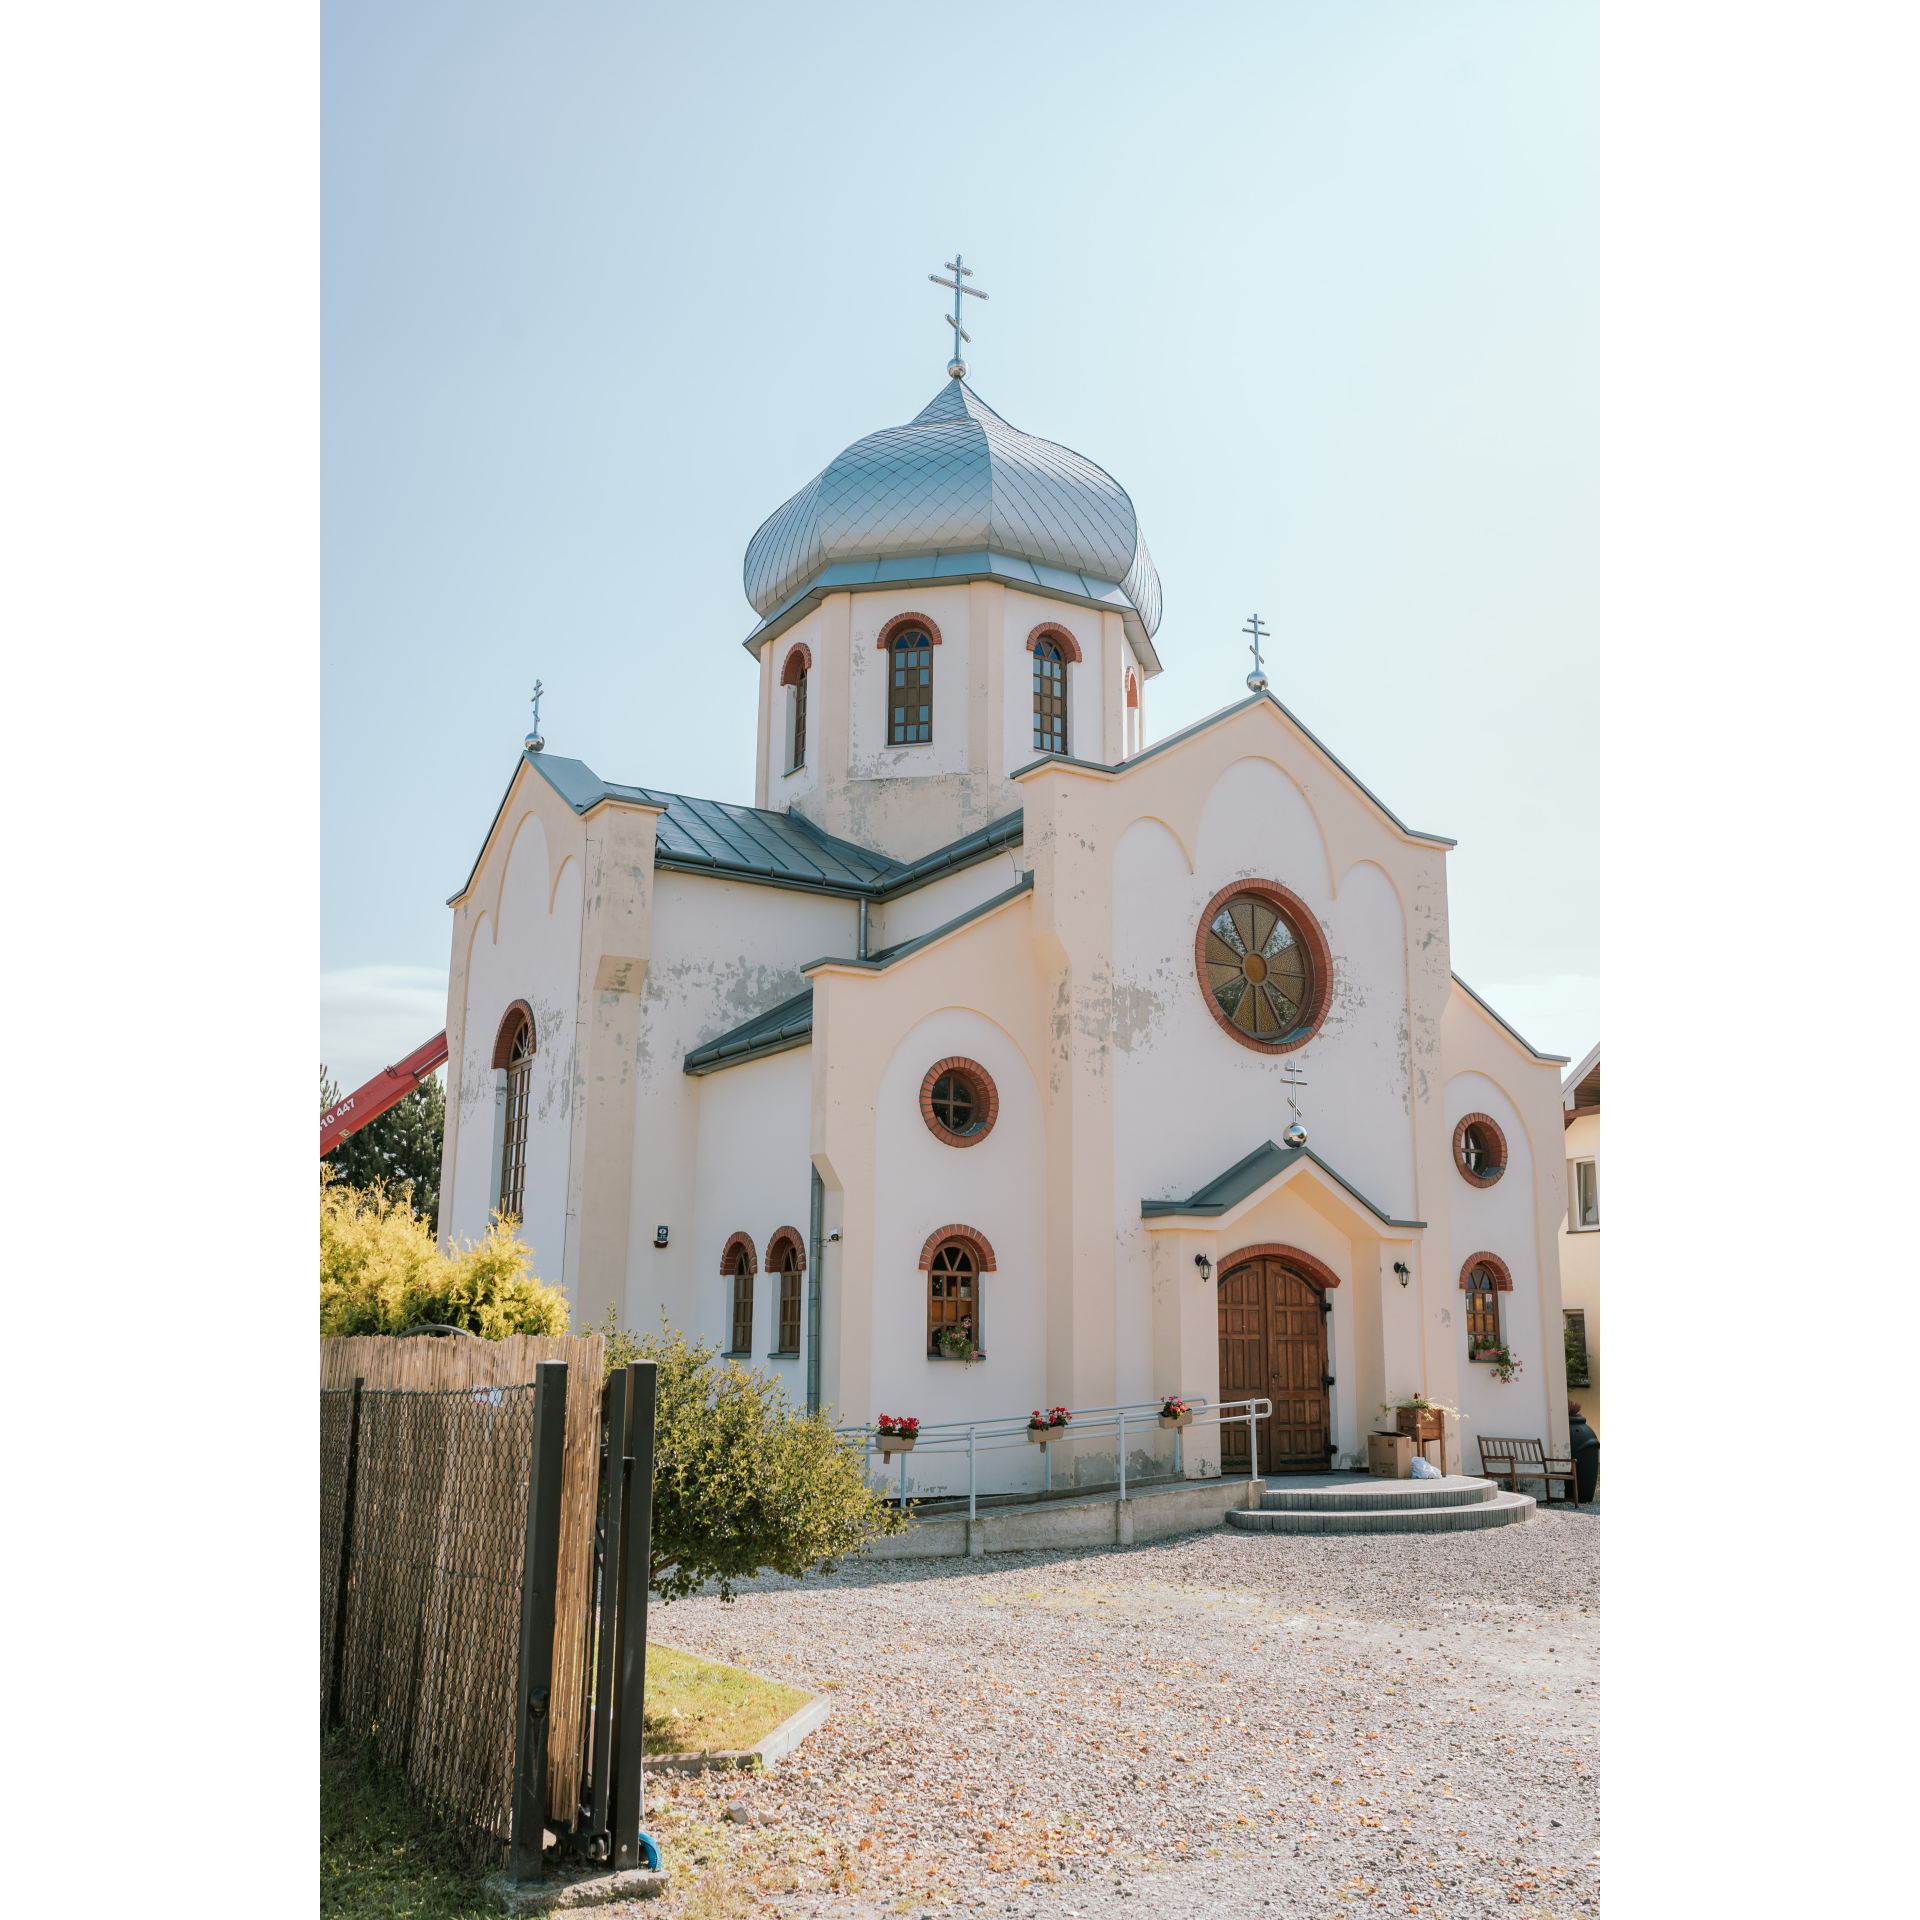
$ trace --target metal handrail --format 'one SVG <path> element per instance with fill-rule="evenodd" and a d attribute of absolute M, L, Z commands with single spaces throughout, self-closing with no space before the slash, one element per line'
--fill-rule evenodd
<path fill-rule="evenodd" d="M 1031 1415 L 989 1417 L 983 1420 L 920 1424 L 915 1433 L 913 1451 L 919 1451 L 931 1437 L 927 1452 L 956 1453 L 964 1447 L 968 1455 L 969 1521 L 977 1519 L 977 1464 L 979 1452 L 1030 1444 Z M 1052 1432 L 1064 1439 L 1113 1432 L 1117 1438 L 1120 1500 L 1127 1497 L 1125 1434 L 1128 1414 L 1147 1414 L 1157 1422 L 1165 1398 L 1110 1406 L 1068 1409 L 1069 1422 Z M 1249 1427 L 1249 1461 L 1258 1462 L 1257 1421 L 1272 1414 L 1272 1400 L 1260 1395 L 1213 1405 L 1204 1395 L 1186 1402 L 1194 1417 L 1190 1424 L 1220 1425 L 1246 1420 Z M 905 1504 L 909 1450 L 886 1447 L 874 1421 L 835 1428 L 837 1436 L 867 1436 L 866 1452 L 900 1452 L 900 1501 Z M 1052 1439 L 1041 1442 L 1046 1468 L 1046 1491 L 1052 1492 Z M 1174 1473 L 1182 1471 L 1182 1428 L 1176 1426 Z"/>

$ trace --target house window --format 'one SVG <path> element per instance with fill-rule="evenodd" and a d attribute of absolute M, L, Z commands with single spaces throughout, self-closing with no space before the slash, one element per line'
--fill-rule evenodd
<path fill-rule="evenodd" d="M 1314 970 L 1307 942 L 1276 900 L 1263 892 L 1236 892 L 1218 903 L 1203 929 L 1202 952 L 1203 976 L 1219 1021 L 1237 1036 L 1277 1044 L 1305 1022 L 1314 999 Z"/>
<path fill-rule="evenodd" d="M 737 1254 L 732 1281 L 731 1354 L 746 1355 L 751 1352 L 753 1328 L 754 1287 L 753 1264 L 749 1254 L 744 1249 Z"/>
<path fill-rule="evenodd" d="M 907 628 L 891 641 L 891 693 L 888 741 L 890 745 L 925 743 L 931 740 L 931 697 L 932 647 L 929 635 L 922 631 Z"/>
<path fill-rule="evenodd" d="M 1563 1316 L 1567 1386 L 1587 1388 L 1592 1385 L 1588 1344 L 1584 1310 L 1565 1310 Z"/>
<path fill-rule="evenodd" d="M 779 1269 L 779 1322 L 778 1351 L 782 1354 L 797 1354 L 800 1349 L 801 1311 L 801 1275 L 798 1249 L 790 1240 L 782 1248 Z"/>
<path fill-rule="evenodd" d="M 1598 1229 L 1599 1223 L 1596 1161 L 1591 1158 L 1570 1162 L 1570 1227 L 1576 1231 Z"/>
<path fill-rule="evenodd" d="M 1063 754 L 1067 752 L 1066 690 L 1063 658 L 1058 642 L 1042 640 L 1035 644 L 1033 652 L 1033 746 L 1038 751 Z"/>
<path fill-rule="evenodd" d="M 789 754 L 787 772 L 798 771 L 806 762 L 806 711 L 809 656 L 804 646 L 796 646 L 788 655 L 782 672 L 782 685 L 787 689 Z"/>
<path fill-rule="evenodd" d="M 1463 1290 L 1466 1295 L 1467 1321 L 1470 1357 L 1476 1357 L 1481 1350 L 1501 1345 L 1496 1277 L 1491 1269 L 1484 1265 L 1474 1265 L 1467 1274 Z"/>
<path fill-rule="evenodd" d="M 964 1241 L 952 1239 L 935 1249 L 929 1269 L 928 1320 L 928 1353 L 962 1358 L 980 1346 L 978 1261 L 974 1248 Z"/>
<path fill-rule="evenodd" d="M 979 1063 L 960 1056 L 949 1056 L 933 1064 L 923 1079 L 919 1103 L 924 1123 L 937 1139 L 952 1147 L 972 1147 L 987 1137 L 997 1120 L 998 1094 L 991 1075 Z"/>
<path fill-rule="evenodd" d="M 1456 1126 L 1453 1138 L 1453 1150 L 1457 1168 L 1463 1178 L 1475 1187 L 1484 1188 L 1495 1184 L 1504 1173 L 1507 1160 L 1507 1144 L 1503 1129 L 1488 1115 L 1477 1112 L 1466 1115 Z"/>
<path fill-rule="evenodd" d="M 504 1052 L 506 1075 L 506 1104 L 501 1166 L 499 1213 L 519 1218 L 523 1213 L 532 1062 L 536 1051 L 535 1025 L 529 1012 L 520 1007 L 517 1025 L 503 1039 L 495 1054 L 497 1063 Z"/>

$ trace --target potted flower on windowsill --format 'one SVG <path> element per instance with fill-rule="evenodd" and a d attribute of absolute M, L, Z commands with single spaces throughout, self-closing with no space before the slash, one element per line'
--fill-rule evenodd
<path fill-rule="evenodd" d="M 919 1422 L 917 1417 L 904 1417 L 881 1414 L 876 1420 L 877 1446 L 886 1460 L 894 1453 L 912 1451 L 916 1444 Z"/>
<path fill-rule="evenodd" d="M 1193 1415 L 1189 1404 L 1177 1396 L 1168 1395 L 1164 1400 L 1159 1413 L 1159 1423 L 1162 1428 L 1181 1428 L 1191 1423 Z"/>
<path fill-rule="evenodd" d="M 1486 1344 L 1475 1347 L 1470 1353 L 1470 1361 L 1491 1365 L 1494 1376 L 1504 1381 L 1511 1381 L 1522 1368 L 1521 1362 L 1505 1344 Z"/>
<path fill-rule="evenodd" d="M 1046 1444 L 1069 1424 L 1071 1417 L 1069 1410 L 1063 1406 L 1057 1406 L 1044 1412 L 1036 1410 L 1032 1413 L 1027 1431 L 1027 1436 L 1034 1444 Z"/>
<path fill-rule="evenodd" d="M 974 1336 L 970 1320 L 956 1325 L 943 1325 L 934 1333 L 933 1346 L 935 1356 L 969 1364 L 983 1356 L 974 1344 Z"/>

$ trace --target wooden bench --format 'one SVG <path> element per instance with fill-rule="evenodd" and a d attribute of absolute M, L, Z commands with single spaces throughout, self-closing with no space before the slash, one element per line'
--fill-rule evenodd
<path fill-rule="evenodd" d="M 1552 1483 L 1557 1480 L 1566 1482 L 1572 1504 L 1578 1506 L 1578 1485 L 1573 1461 L 1568 1458 L 1546 1456 L 1541 1440 L 1482 1436 L 1478 1440 L 1482 1476 L 1499 1483 L 1504 1480 L 1510 1492 L 1519 1493 L 1518 1478 L 1523 1477 L 1539 1479 L 1550 1503 Z"/>

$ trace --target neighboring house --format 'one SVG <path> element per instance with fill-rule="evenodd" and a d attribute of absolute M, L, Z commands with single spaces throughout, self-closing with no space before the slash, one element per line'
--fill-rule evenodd
<path fill-rule="evenodd" d="M 1382 1401 L 1420 1390 L 1469 1414 L 1467 1431 L 1567 1441 L 1558 1247 L 1565 1170 L 1552 1131 L 1564 1058 L 1537 1052 L 1449 971 L 1447 838 L 1409 827 L 1254 677 L 1248 695 L 1165 740 L 1146 741 L 1143 690 L 1159 670 L 1160 584 L 1125 490 L 1081 455 L 1008 427 L 956 375 L 914 420 L 853 444 L 764 524 L 746 551 L 755 676 L 739 703 L 758 728 L 754 807 L 617 784 L 530 741 L 453 906 L 443 1236 L 476 1236 L 494 1206 L 512 1212 L 584 1327 L 614 1306 L 628 1328 L 670 1323 L 778 1374 L 795 1398 L 862 1422 L 883 1411 L 939 1422 L 1186 1396 L 1270 1395 L 1261 1471 L 1361 1462 Z M 980 1456 L 983 1487 L 1033 1485 L 1043 1462 L 1028 1446 Z M 1190 1474 L 1257 1464 L 1202 1425 L 1185 1447 Z M 1511 1383 L 1471 1358 L 1469 1335 L 1509 1345 L 1524 1364 Z M 1106 1457 L 1055 1461 L 1084 1482 L 1112 1472 Z M 1292 1077 L 1309 1143 L 1287 1140 Z"/>
<path fill-rule="evenodd" d="M 1565 1078 L 1562 1097 L 1567 1173 L 1568 1206 L 1560 1237 L 1562 1311 L 1566 1325 L 1567 1388 L 1598 1435 L 1601 1429 L 1600 1318 L 1600 1047 L 1598 1043 Z"/>

